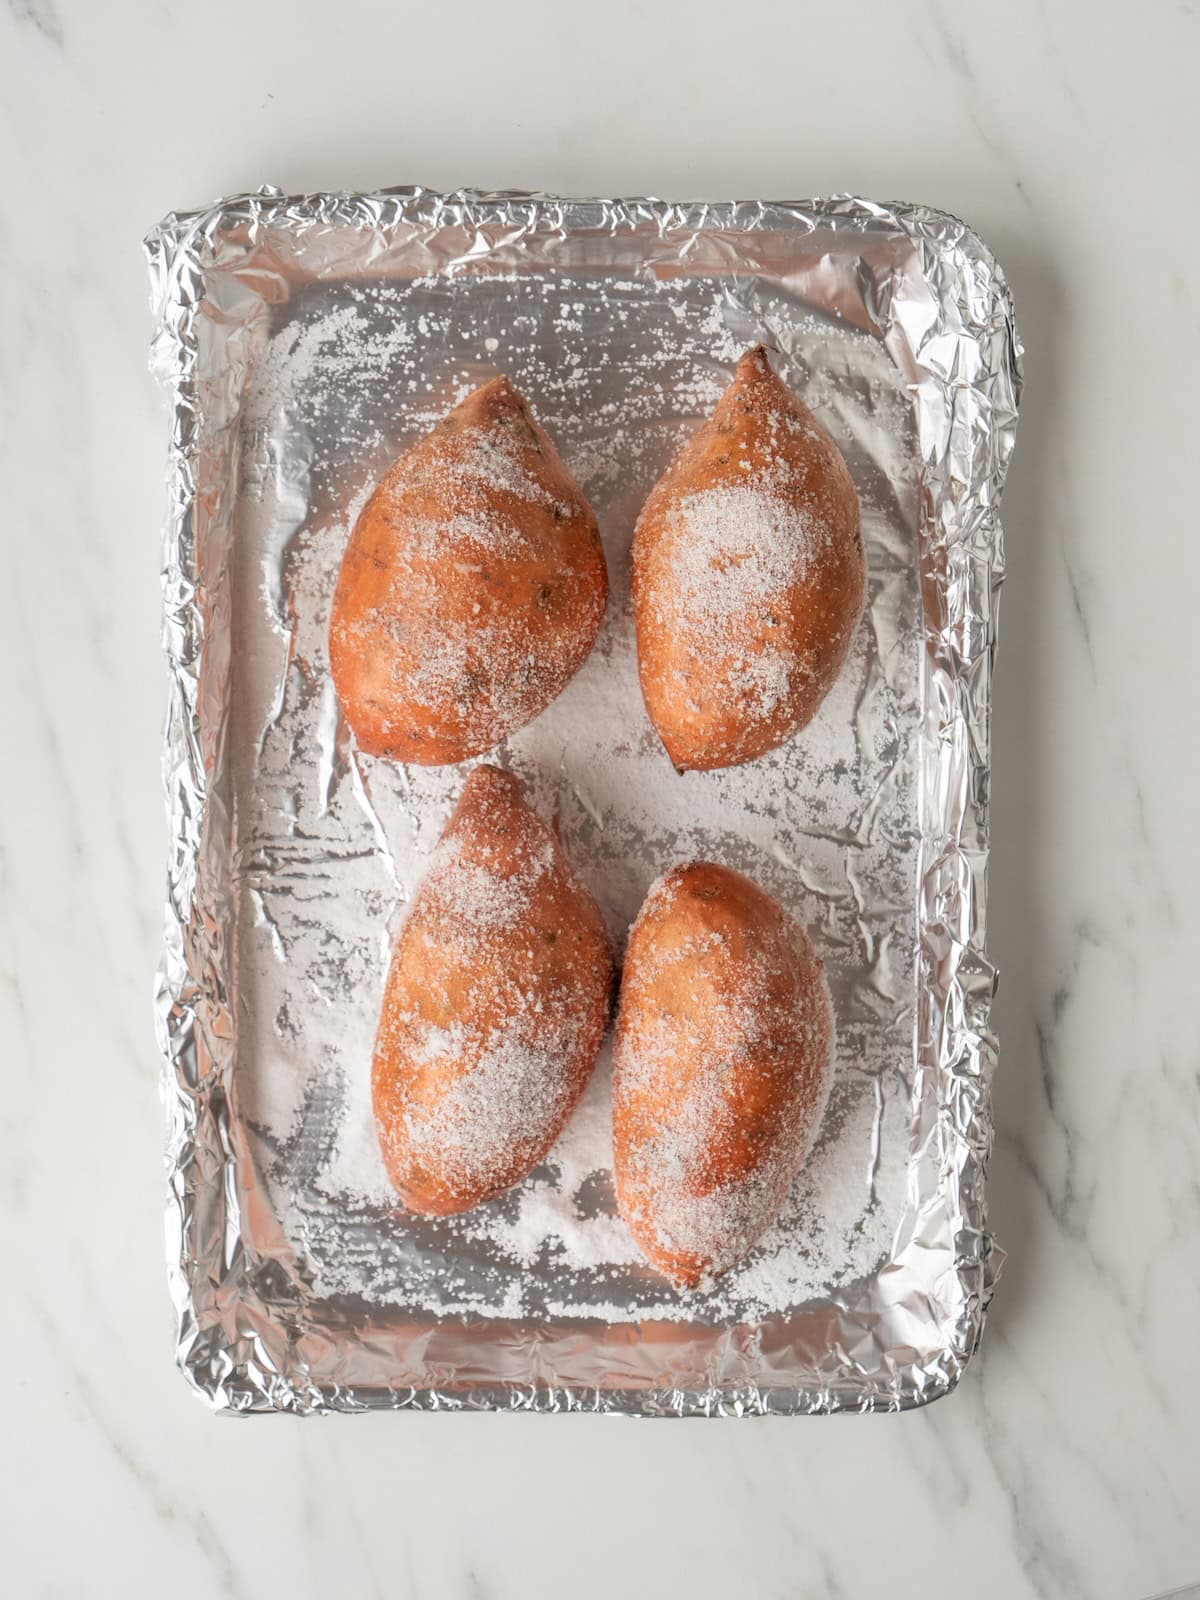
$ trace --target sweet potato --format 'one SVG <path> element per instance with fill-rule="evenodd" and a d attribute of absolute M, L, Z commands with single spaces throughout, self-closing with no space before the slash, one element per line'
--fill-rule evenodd
<path fill-rule="evenodd" d="M 845 661 L 864 604 L 866 572 L 857 495 L 845 461 L 831 437 L 773 371 L 759 345 L 742 357 L 728 391 L 651 492 L 638 522 L 633 549 L 633 597 L 641 687 L 647 710 L 673 763 L 681 770 L 720 768 L 752 760 L 783 743 L 811 720 Z"/>
<path fill-rule="evenodd" d="M 827 1094 L 833 1016 L 822 964 L 803 929 L 749 878 L 722 866 L 695 863 L 673 869 L 651 890 L 631 933 L 622 980 L 614 1066 L 614 1156 L 618 1207 L 648 1260 L 681 1287 L 692 1287 L 731 1267 L 752 1247 L 779 1211 L 817 1131 Z"/>
<path fill-rule="evenodd" d="M 559 694 L 586 658 L 600 629 L 607 598 L 607 572 L 595 516 L 550 439 L 534 419 L 524 398 L 501 375 L 472 393 L 390 467 L 357 520 L 344 557 L 333 602 L 330 630 L 331 670 L 342 707 L 361 749 L 371 754 L 423 765 L 453 764 L 485 751 L 538 715 Z"/>
<path fill-rule="evenodd" d="M 402 1200 L 414 1212 L 438 1216 L 468 1210 L 519 1181 L 544 1156 L 566 1123 L 592 1072 L 607 1024 L 612 978 L 611 950 L 601 912 L 570 866 L 554 832 L 525 801 L 516 777 L 485 764 L 472 771 L 398 936 L 389 972 L 373 1059 L 373 1106 L 385 1165 Z"/>

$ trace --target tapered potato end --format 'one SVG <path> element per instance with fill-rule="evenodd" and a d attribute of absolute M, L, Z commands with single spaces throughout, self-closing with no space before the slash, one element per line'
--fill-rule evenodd
<path fill-rule="evenodd" d="M 504 880 L 519 873 L 530 850 L 546 846 L 547 826 L 527 803 L 520 780 L 512 773 L 487 763 L 478 765 L 471 771 L 443 832 L 441 842 L 457 841 L 460 861 L 482 867 L 490 877 Z"/>
<path fill-rule="evenodd" d="M 728 410 L 737 405 L 755 407 L 762 404 L 755 391 L 771 392 L 776 404 L 786 407 L 802 405 L 797 396 L 780 378 L 771 364 L 766 346 L 760 343 L 748 349 L 738 361 L 733 379 L 718 405 L 717 412 L 718 418 L 723 408 Z"/>
<path fill-rule="evenodd" d="M 499 374 L 468 394 L 439 424 L 439 428 L 448 431 L 472 427 L 487 431 L 497 427 L 525 425 L 531 438 L 536 437 L 531 411 L 526 400 L 505 375 Z"/>

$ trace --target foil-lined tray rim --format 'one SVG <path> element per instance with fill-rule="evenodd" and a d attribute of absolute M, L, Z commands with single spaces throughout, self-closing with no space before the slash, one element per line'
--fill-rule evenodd
<path fill-rule="evenodd" d="M 997 506 L 1011 452 L 1021 387 L 1021 349 L 1007 280 L 989 250 L 964 222 L 932 207 L 838 195 L 802 202 L 571 199 L 524 191 L 436 191 L 408 185 L 367 194 L 319 193 L 293 197 L 267 186 L 196 211 L 170 213 L 145 241 L 156 324 L 151 366 L 173 402 L 163 569 L 164 641 L 170 675 L 163 772 L 171 839 L 164 953 L 157 975 L 155 1009 L 168 1123 L 167 1237 L 170 1289 L 177 1314 L 177 1361 L 196 1393 L 214 1408 L 235 1413 L 374 1409 L 588 1411 L 647 1416 L 763 1415 L 911 1409 L 951 1392 L 977 1347 L 1004 1256 L 987 1228 L 984 1178 L 992 1136 L 988 1087 L 997 1049 L 987 1021 L 996 976 L 985 949 L 990 684 L 1004 556 Z M 299 1320 L 268 1327 L 262 1299 L 246 1285 L 226 1093 L 208 1074 L 205 1028 L 229 1023 L 205 988 L 214 955 L 193 925 L 193 888 L 211 782 L 199 711 L 200 669 L 208 620 L 194 557 L 203 412 L 198 327 L 211 271 L 220 270 L 223 241 L 235 233 L 241 251 L 260 231 L 283 220 L 298 228 L 334 225 L 505 228 L 509 247 L 529 230 L 654 225 L 660 232 L 781 226 L 812 231 L 821 226 L 901 233 L 917 244 L 945 305 L 957 290 L 973 337 L 986 322 L 1001 330 L 999 354 L 967 380 L 932 356 L 922 379 L 973 391 L 986 424 L 961 451 L 960 472 L 923 506 L 922 531 L 963 551 L 952 583 L 949 562 L 935 575 L 945 613 L 939 630 L 927 629 L 925 708 L 939 704 L 943 721 L 927 756 L 954 766 L 963 800 L 942 838 L 923 841 L 918 900 L 922 932 L 936 930 L 952 949 L 939 965 L 941 1035 L 953 1041 L 927 1064 L 945 1081 L 936 1121 L 940 1165 L 956 1221 L 953 1272 L 960 1286 L 960 1307 L 935 1358 L 888 1359 L 867 1377 L 847 1351 L 821 1384 L 794 1387 L 733 1382 L 706 1388 L 583 1387 L 556 1383 L 410 1387 L 313 1382 L 302 1352 L 306 1332 Z M 224 1276 L 198 1305 L 197 1283 L 210 1267 L 194 1243 L 204 1231 L 211 1248 L 218 1227 Z M 922 781 L 934 785 L 947 774 L 928 769 Z M 946 927 L 945 904 L 953 904 L 955 926 Z"/>

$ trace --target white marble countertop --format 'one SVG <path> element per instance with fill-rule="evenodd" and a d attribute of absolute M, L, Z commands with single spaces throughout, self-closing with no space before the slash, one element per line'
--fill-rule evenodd
<path fill-rule="evenodd" d="M 779 0 L 573 8 L 557 0 L 438 6 L 8 0 L 0 9 L 0 355 L 4 570 L 0 593 L 5 771 L 0 790 L 0 1024 L 5 1071 L 0 1186 L 8 1280 L 0 1326 L 7 1403 L 0 1434 L 4 1588 L 11 1595 L 373 1595 L 531 1600 L 625 1595 L 1137 1599 L 1200 1579 L 1200 1389 L 1191 1366 L 1200 1322 L 1200 1048 L 1192 1009 L 1200 944 L 1194 621 L 1200 559 L 1191 491 L 1200 328 L 1195 162 L 1200 17 L 1194 4 L 961 6 L 886 0 L 819 12 Z M 161 1128 L 150 1005 L 166 848 L 157 775 L 165 676 L 159 649 L 158 548 L 166 419 L 144 361 L 150 327 L 140 237 L 162 214 L 267 180 L 292 189 L 420 182 L 680 196 L 801 196 L 838 190 L 923 200 L 964 215 L 995 248 L 1013 283 L 1027 354 L 1027 395 L 1005 510 L 1010 560 L 996 698 L 992 947 L 1002 971 L 991 1215 L 1010 1256 L 980 1355 L 954 1396 L 903 1417 L 638 1425 L 602 1419 L 418 1415 L 234 1422 L 207 1415 L 175 1373 L 163 1264 Z"/>

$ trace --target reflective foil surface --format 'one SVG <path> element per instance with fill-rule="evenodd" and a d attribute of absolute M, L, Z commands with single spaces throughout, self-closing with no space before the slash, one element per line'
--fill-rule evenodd
<path fill-rule="evenodd" d="M 163 592 L 170 682 L 165 768 L 171 835 L 166 946 L 156 999 L 169 1125 L 169 1258 L 182 1370 L 211 1405 L 231 1410 L 473 1407 L 690 1414 L 898 1409 L 947 1393 L 977 1344 L 1001 1257 L 987 1230 L 984 1194 L 995 1042 L 987 1025 L 995 978 L 984 948 L 990 683 L 1003 555 L 997 507 L 1015 432 L 1021 353 L 1005 278 L 964 224 L 929 209 L 844 198 L 803 204 L 669 204 L 406 190 L 374 195 L 244 196 L 165 221 L 148 241 L 157 329 L 153 359 L 173 414 Z M 608 619 L 592 657 L 558 702 L 492 756 L 519 773 L 603 906 L 618 949 L 650 882 L 676 860 L 705 855 L 750 872 L 808 925 L 827 959 L 837 1021 L 834 1087 L 819 1142 L 781 1218 L 751 1257 L 709 1293 L 678 1296 L 638 1260 L 615 1216 L 606 1165 L 607 1062 L 558 1148 L 519 1189 L 464 1217 L 429 1222 L 396 1211 L 382 1177 L 369 1114 L 369 1053 L 390 941 L 463 779 L 463 768 L 400 768 L 358 753 L 329 684 L 326 635 L 332 586 L 355 513 L 392 457 L 494 371 L 507 371 L 554 439 L 599 514 L 613 584 Z M 844 674 L 811 728 L 761 762 L 720 773 L 675 775 L 646 720 L 637 687 L 629 603 L 629 538 L 650 485 L 724 389 L 740 352 L 758 339 L 843 448 L 860 493 L 869 572 L 869 606 Z"/>

